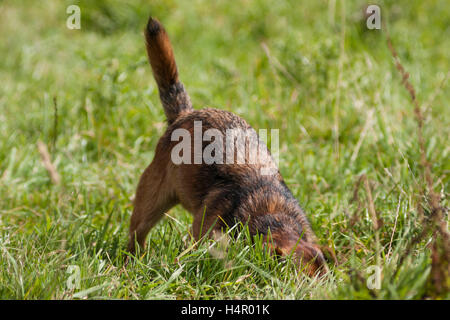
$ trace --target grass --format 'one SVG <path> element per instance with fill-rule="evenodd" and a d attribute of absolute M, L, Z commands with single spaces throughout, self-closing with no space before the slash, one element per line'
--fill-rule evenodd
<path fill-rule="evenodd" d="M 417 238 L 431 214 L 426 199 L 414 107 L 397 71 L 383 31 L 366 29 L 360 14 L 364 1 L 241 1 L 138 1 L 59 1 L 45 2 L 0 0 L 0 251 L 0 299 L 70 299 L 74 298 L 129 299 L 450 299 L 448 290 L 435 291 L 432 269 L 432 233 Z M 331 247 L 339 262 L 324 279 L 303 277 L 289 261 L 272 259 L 257 240 L 252 246 L 246 231 L 224 251 L 219 242 L 204 241 L 196 246 L 189 235 L 191 215 L 177 206 L 150 233 L 143 257 L 123 266 L 132 198 L 140 174 L 152 159 L 156 143 L 165 126 L 165 118 L 145 55 L 142 31 L 149 13 L 160 18 L 171 36 L 181 76 L 196 108 L 211 106 L 233 111 L 247 120 L 255 128 L 280 129 L 280 169 L 289 187 L 306 211 L 321 244 Z M 423 131 L 425 150 L 434 178 L 432 188 L 440 197 L 442 208 L 448 207 L 449 169 L 449 100 L 450 7 L 446 0 L 404 1 L 378 1 L 398 55 L 409 75 L 425 115 Z M 36 142 L 44 141 L 61 181 L 54 185 L 41 160 Z M 66 29 L 66 6 L 75 3 L 81 7 L 81 30 Z M 381 289 L 369 289 L 370 266 L 382 267 Z M 79 272 L 81 279 L 77 287 L 73 276 Z M 383 222 L 378 229 L 376 219 Z"/>

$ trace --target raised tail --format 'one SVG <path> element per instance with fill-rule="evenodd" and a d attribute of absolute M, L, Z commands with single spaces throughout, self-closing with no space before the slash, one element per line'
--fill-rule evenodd
<path fill-rule="evenodd" d="M 146 47 L 149 60 L 152 68 L 153 74 L 158 86 L 161 101 L 169 124 L 176 120 L 180 113 L 185 111 L 189 111 L 193 109 L 189 96 L 183 85 L 178 79 L 178 72 L 171 44 L 168 36 L 162 24 L 156 19 L 150 17 L 147 24 L 145 31 Z"/>

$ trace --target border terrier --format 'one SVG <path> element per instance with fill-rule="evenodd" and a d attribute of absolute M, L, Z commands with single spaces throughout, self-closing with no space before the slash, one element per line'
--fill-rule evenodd
<path fill-rule="evenodd" d="M 177 142 L 172 138 L 175 131 L 183 129 L 191 134 L 189 145 L 196 145 L 194 129 L 196 122 L 201 122 L 201 133 L 213 130 L 225 137 L 228 129 L 236 129 L 244 131 L 252 130 L 251 126 L 244 120 L 231 112 L 209 108 L 198 110 L 193 108 L 189 95 L 180 81 L 172 47 L 165 29 L 158 20 L 150 17 L 144 32 L 146 48 L 150 64 L 158 87 L 160 98 L 168 123 L 167 129 L 158 142 L 153 160 L 140 177 L 134 201 L 134 207 L 130 222 L 128 252 L 135 253 L 137 246 L 144 247 L 147 234 L 169 209 L 176 205 L 180 204 L 193 215 L 192 233 L 196 240 L 240 223 L 248 226 L 251 235 L 260 235 L 272 254 L 279 256 L 286 256 L 291 254 L 295 262 L 309 275 L 324 274 L 327 270 L 325 260 L 305 214 L 285 183 L 267 147 L 261 148 L 261 144 L 253 144 L 246 141 L 231 153 L 236 156 L 240 153 L 246 160 L 236 163 L 174 162 L 171 157 Z M 195 148 L 189 151 L 183 150 L 183 156 L 192 159 L 199 155 Z M 259 156 L 255 161 L 248 161 L 251 153 L 257 149 Z M 227 141 L 221 150 L 225 153 L 231 149 Z M 264 168 L 274 169 L 273 174 L 262 174 Z M 200 151 L 205 151 L 206 145 L 202 140 Z M 241 147 L 251 150 L 242 154 Z"/>

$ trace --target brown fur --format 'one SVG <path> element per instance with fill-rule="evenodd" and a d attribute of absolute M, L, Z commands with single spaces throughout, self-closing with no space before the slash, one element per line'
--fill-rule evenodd
<path fill-rule="evenodd" d="M 172 48 L 167 34 L 163 26 L 155 19 L 150 18 L 144 32 L 145 34 L 147 54 L 153 71 L 153 74 L 158 85 L 161 99 L 168 122 L 171 123 L 176 119 L 179 113 L 185 110 L 192 110 L 192 106 L 190 99 L 183 86 L 178 80 L 178 72 Z"/>
<path fill-rule="evenodd" d="M 276 175 L 261 175 L 260 170 L 263 165 L 260 161 L 250 165 L 249 160 L 242 164 L 185 164 L 175 165 L 171 160 L 171 150 L 179 141 L 171 141 L 172 131 L 182 127 L 190 132 L 192 138 L 191 145 L 194 146 L 194 121 L 202 121 L 202 132 L 212 128 L 219 130 L 225 136 L 226 129 L 252 129 L 244 120 L 230 112 L 213 109 L 194 110 L 183 86 L 179 81 L 174 57 L 168 37 L 163 27 L 157 20 L 150 18 L 145 32 L 148 55 L 159 90 L 161 99 L 169 124 L 167 130 L 159 140 L 153 161 L 141 176 L 136 193 L 133 213 L 131 218 L 128 250 L 134 254 L 136 241 L 142 248 L 149 231 L 161 218 L 166 211 L 178 203 L 194 215 L 193 234 L 197 240 L 209 232 L 221 231 L 239 222 L 248 223 L 251 235 L 262 234 L 268 246 L 277 254 L 285 256 L 293 252 L 295 260 L 306 266 L 305 271 L 311 275 L 317 272 L 324 273 L 326 269 L 324 258 L 304 213 L 286 185 L 268 151 L 269 164 L 276 169 Z M 192 149 L 191 159 L 195 158 Z M 203 142 L 202 150 L 207 145 Z"/>

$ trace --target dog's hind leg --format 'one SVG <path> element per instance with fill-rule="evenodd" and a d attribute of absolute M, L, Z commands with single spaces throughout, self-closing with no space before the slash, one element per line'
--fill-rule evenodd
<path fill-rule="evenodd" d="M 128 251 L 135 254 L 136 248 L 136 243 L 143 249 L 146 237 L 151 228 L 160 220 L 164 213 L 178 203 L 178 201 L 172 186 L 172 182 L 168 176 L 170 174 L 167 161 L 167 157 L 164 150 L 157 147 L 154 159 L 150 165 L 144 172 L 141 177 L 138 186 L 134 202 L 134 209 L 131 218 L 129 233 Z"/>

